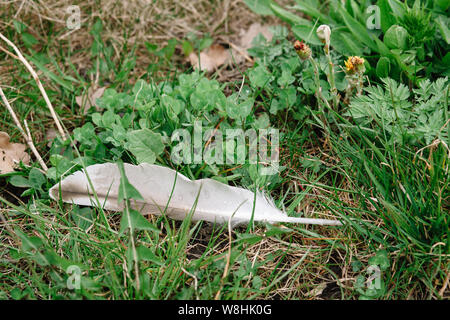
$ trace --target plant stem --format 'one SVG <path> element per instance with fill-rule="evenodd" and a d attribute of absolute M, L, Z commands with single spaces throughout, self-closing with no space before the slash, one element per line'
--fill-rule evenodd
<path fill-rule="evenodd" d="M 320 116 L 324 126 L 324 128 L 329 128 L 329 126 L 325 116 L 324 107 L 322 104 L 323 101 L 327 102 L 326 101 L 322 94 L 320 85 L 319 72 L 317 64 L 311 56 L 309 60 L 312 65 L 314 69 L 315 80 L 316 88 L 316 96 L 319 107 L 321 114 Z M 326 129 L 327 131 L 328 133 L 328 129 Z"/>
<path fill-rule="evenodd" d="M 44 171 L 45 171 L 49 170 L 39 153 L 34 145 L 31 134 L 28 127 L 26 120 L 25 121 L 25 126 L 27 130 L 27 134 L 25 131 L 22 126 L 13 109 L 9 103 L 3 91 L 0 86 L 0 95 L 7 109 L 10 113 L 12 117 L 14 122 L 33 153 Z"/>
<path fill-rule="evenodd" d="M 331 87 L 331 91 L 333 96 L 334 105 L 333 106 L 335 111 L 337 109 L 339 101 L 339 98 L 337 89 L 335 83 L 334 64 L 333 64 L 329 50 L 329 45 L 325 45 L 324 49 L 328 62 L 329 72 L 327 75 L 328 81 Z"/>

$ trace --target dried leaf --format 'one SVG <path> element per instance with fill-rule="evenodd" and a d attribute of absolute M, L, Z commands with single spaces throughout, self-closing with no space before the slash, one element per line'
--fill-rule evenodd
<path fill-rule="evenodd" d="M 240 34 L 240 39 L 236 44 L 232 44 L 232 54 L 234 59 L 236 63 L 240 63 L 246 60 L 251 61 L 253 60 L 249 57 L 248 50 L 253 46 L 252 42 L 259 34 L 261 34 L 265 37 L 267 41 L 271 40 L 273 35 L 272 34 L 267 26 L 263 26 L 258 23 L 253 23 L 248 30 L 241 29 Z"/>
<path fill-rule="evenodd" d="M 199 61 L 200 63 L 200 69 L 205 70 L 208 72 L 212 72 L 230 60 L 230 56 L 227 50 L 221 45 L 217 44 L 212 44 L 209 48 L 205 50 L 200 53 L 200 60 L 196 53 L 192 52 L 188 57 L 189 60 L 194 69 L 199 69 Z"/>
<path fill-rule="evenodd" d="M 268 27 L 269 26 L 262 26 L 262 25 L 258 23 L 254 23 L 249 27 L 250 28 L 246 31 L 241 30 L 240 36 L 241 35 L 240 47 L 246 51 L 248 49 L 252 47 L 252 42 L 260 33 L 268 40 L 266 41 L 271 41 L 272 37 L 273 36 Z"/>
<path fill-rule="evenodd" d="M 139 165 L 124 164 L 125 174 L 129 182 L 143 198 L 131 200 L 132 209 L 137 210 L 143 214 L 165 214 L 173 219 L 182 220 L 193 211 L 192 221 L 204 220 L 212 222 L 223 223 L 230 221 L 234 225 L 256 221 L 273 223 L 278 222 L 284 222 L 329 225 L 341 225 L 339 221 L 331 220 L 290 217 L 274 206 L 268 198 L 260 194 L 256 195 L 247 189 L 232 187 L 212 179 L 203 179 L 193 181 L 169 168 L 150 164 L 144 163 Z M 49 190 L 51 199 L 58 200 L 61 190 L 61 197 L 64 202 L 87 206 L 95 206 L 99 205 L 108 210 L 121 211 L 125 208 L 123 202 L 119 202 L 121 195 L 119 191 L 121 176 L 118 165 L 110 163 L 92 165 L 86 168 L 87 175 L 84 171 L 79 171 L 67 177 Z M 94 189 L 100 202 L 98 203 L 93 199 Z M 87 174 L 92 185 L 88 182 Z"/>
<path fill-rule="evenodd" d="M 76 101 L 79 106 L 82 107 L 84 106 L 83 110 L 83 114 L 87 114 L 88 110 L 93 106 L 95 106 L 98 112 L 99 110 L 98 106 L 96 106 L 96 100 L 100 98 L 103 94 L 105 90 L 108 87 L 102 87 L 98 88 L 96 87 L 98 86 L 94 85 L 88 89 L 87 94 L 79 96 L 76 97 Z"/>
<path fill-rule="evenodd" d="M 25 164 L 29 164 L 30 160 L 29 155 L 25 151 L 26 147 L 24 144 L 16 143 L 10 143 L 10 138 L 8 134 L 4 132 L 0 131 L 0 174 L 4 174 L 6 173 L 13 172 L 17 164 L 21 161 Z"/>
<path fill-rule="evenodd" d="M 57 137 L 58 133 L 55 129 L 51 128 L 49 129 L 48 129 L 45 136 L 45 140 L 47 141 L 47 146 L 50 148 L 54 139 Z"/>
<path fill-rule="evenodd" d="M 327 284 L 325 283 L 320 283 L 307 293 L 306 294 L 307 297 L 317 297 L 321 295 L 327 286 Z"/>

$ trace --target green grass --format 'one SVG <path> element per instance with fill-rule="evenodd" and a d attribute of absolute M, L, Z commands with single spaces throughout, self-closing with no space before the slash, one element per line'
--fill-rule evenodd
<path fill-rule="evenodd" d="M 449 197 L 448 150 L 443 143 L 424 149 L 420 154 L 417 147 L 393 144 L 383 136 L 372 142 L 371 136 L 337 113 L 329 118 L 334 122 L 327 138 L 322 130 L 313 95 L 305 93 L 304 106 L 281 111 L 271 119 L 284 135 L 281 141 L 281 164 L 286 168 L 267 188 L 280 208 L 283 204 L 290 215 L 326 216 L 337 217 L 346 224 L 341 227 L 282 225 L 258 225 L 253 228 L 240 227 L 229 233 L 227 227 L 204 223 L 178 222 L 162 217 L 150 216 L 131 232 L 121 230 L 122 213 L 106 212 L 96 208 L 84 208 L 50 200 L 47 191 L 52 184 L 50 179 L 23 195 L 24 190 L 9 183 L 11 174 L 0 177 L 0 299 L 301 299 L 440 299 L 449 297 L 449 289 L 440 291 L 448 279 L 450 250 L 449 237 Z M 41 73 L 41 80 L 66 129 L 70 132 L 88 122 L 74 98 L 87 90 L 98 69 L 99 84 L 107 84 L 120 92 L 129 92 L 137 78 L 131 78 L 138 67 L 146 81 L 173 83 L 177 81 L 176 74 L 186 71 L 183 65 L 173 62 L 171 44 L 159 48 L 139 43 L 132 48 L 122 47 L 118 56 L 114 54 L 112 43 L 102 41 L 100 25 L 94 24 L 91 31 L 94 46 L 71 51 L 59 45 L 56 34 L 49 33 L 38 54 L 30 47 L 19 45 Z M 0 83 L 20 118 L 27 119 L 37 147 L 48 163 L 51 155 L 44 134 L 53 124 L 35 82 L 18 61 L 10 58 L 13 75 Z M 22 141 L 6 110 L 1 108 L 0 117 L 1 130 L 9 133 L 15 142 Z M 267 86 L 255 94 L 261 108 L 269 109 L 277 91 Z M 381 271 L 381 287 L 370 290 L 363 281 L 370 275 L 369 266 L 377 266 Z M 135 66 L 135 54 L 145 46 L 154 60 L 147 66 Z M 90 68 L 82 72 L 72 61 L 72 55 L 81 53 L 88 57 Z M 4 35 L 22 45 L 21 39 L 13 27 L 7 27 Z M 80 289 L 70 289 L 74 279 L 73 269 L 82 271 Z M 199 165 L 189 176 L 207 176 L 211 173 Z M 23 167 L 17 174 L 29 178 L 30 168 Z M 227 89 L 239 91 L 240 83 L 228 83 Z M 236 178 L 232 169 L 226 177 L 232 183 Z M 167 165 L 170 160 L 163 154 L 160 162 Z M 63 147 L 51 151 L 64 153 Z M 0 52 L 0 62 L 7 56 Z"/>

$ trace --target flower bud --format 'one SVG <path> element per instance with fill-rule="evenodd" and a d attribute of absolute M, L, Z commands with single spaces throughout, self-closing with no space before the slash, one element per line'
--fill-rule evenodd
<path fill-rule="evenodd" d="M 318 37 L 324 44 L 329 45 L 330 43 L 331 30 L 329 26 L 327 25 L 322 25 L 318 27 L 316 32 Z"/>
<path fill-rule="evenodd" d="M 301 60 L 308 60 L 311 56 L 312 53 L 311 50 L 307 44 L 301 41 L 297 40 L 296 40 L 294 44 L 294 48 L 296 51 Z"/>
<path fill-rule="evenodd" d="M 361 73 L 361 74 L 365 72 L 364 59 L 360 57 L 356 56 L 350 56 L 345 63 L 346 69 L 346 73 L 350 75 L 353 74 L 357 73 Z"/>

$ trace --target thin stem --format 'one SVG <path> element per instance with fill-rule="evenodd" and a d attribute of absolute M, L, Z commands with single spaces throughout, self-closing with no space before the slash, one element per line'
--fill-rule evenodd
<path fill-rule="evenodd" d="M 320 85 L 319 72 L 317 64 L 311 56 L 309 60 L 312 65 L 314 69 L 315 80 L 316 88 L 316 96 L 320 110 L 321 114 L 321 119 L 323 123 L 325 129 L 328 131 L 329 126 L 325 116 L 324 108 L 322 104 L 322 102 L 328 103 L 324 97 L 323 97 Z"/>
<path fill-rule="evenodd" d="M 0 32 L 0 38 L 13 48 L 17 55 L 18 60 L 22 62 L 28 70 L 36 82 L 47 105 L 59 132 L 63 140 L 66 140 L 66 136 L 52 105 L 49 99 L 43 86 L 34 70 L 28 62 L 23 56 L 19 49 L 8 39 Z"/>
<path fill-rule="evenodd" d="M 327 74 L 328 82 L 330 83 L 331 89 L 332 95 L 333 93 L 334 108 L 338 108 L 339 99 L 338 92 L 335 83 L 335 81 L 334 64 L 333 64 L 329 50 L 329 46 L 327 43 L 324 48 L 325 53 L 328 60 L 329 73 Z"/>
<path fill-rule="evenodd" d="M 6 107 L 10 113 L 17 127 L 33 153 L 44 171 L 45 171 L 49 170 L 39 153 L 35 147 L 27 124 L 25 120 L 25 124 L 28 134 L 25 131 L 22 126 L 13 109 L 9 103 L 3 91 L 0 86 L 0 95 Z"/>

